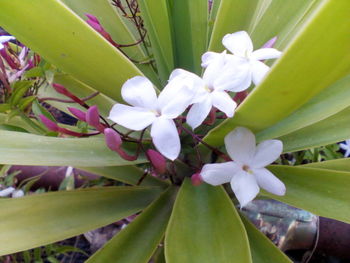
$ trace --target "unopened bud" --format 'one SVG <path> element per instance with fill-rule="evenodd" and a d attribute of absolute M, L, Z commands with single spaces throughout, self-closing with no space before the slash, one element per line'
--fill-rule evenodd
<path fill-rule="evenodd" d="M 191 179 L 192 185 L 197 186 L 201 185 L 203 181 L 201 176 L 200 173 L 196 173 L 192 175 Z"/>
<path fill-rule="evenodd" d="M 59 93 L 66 96 L 67 97 L 71 98 L 73 101 L 81 105 L 86 105 L 85 102 L 80 99 L 73 94 L 69 91 L 62 85 L 61 84 L 53 83 L 52 85 L 55 90 Z"/>
<path fill-rule="evenodd" d="M 101 132 L 104 132 L 105 126 L 100 123 L 100 117 L 98 107 L 96 105 L 89 107 L 89 108 L 86 114 L 86 122 L 90 125 L 94 127 Z"/>
<path fill-rule="evenodd" d="M 164 157 L 159 152 L 152 149 L 148 149 L 146 153 L 151 163 L 155 170 L 158 174 L 162 174 L 166 172 L 166 161 Z"/>
<path fill-rule="evenodd" d="M 274 37 L 266 42 L 262 47 L 263 48 L 272 48 L 275 44 L 278 38 L 277 37 L 276 35 L 275 37 Z"/>
<path fill-rule="evenodd" d="M 105 130 L 104 128 L 104 133 L 107 147 L 114 151 L 119 152 L 121 144 L 122 144 L 122 140 L 120 136 L 117 132 L 110 128 L 106 128 Z"/>
<path fill-rule="evenodd" d="M 82 121 L 86 122 L 86 113 L 76 108 L 70 107 L 68 107 L 68 110 L 78 119 Z"/>
<path fill-rule="evenodd" d="M 59 126 L 54 122 L 46 117 L 47 116 L 41 115 L 39 115 L 39 117 L 44 125 L 46 126 L 48 130 L 52 131 L 57 132 L 60 130 Z"/>
<path fill-rule="evenodd" d="M 97 18 L 97 17 L 94 16 L 90 14 L 85 14 L 88 18 L 89 19 L 85 21 L 90 25 L 90 26 L 100 34 L 108 41 L 113 45 L 116 46 L 118 46 L 116 42 L 115 43 L 109 33 L 105 30 Z"/>
<path fill-rule="evenodd" d="M 88 16 L 88 21 L 92 21 L 99 24 L 99 22 L 97 18 L 97 17 L 94 16 L 94 15 L 86 13 L 87 14 L 85 14 L 87 18 Z"/>

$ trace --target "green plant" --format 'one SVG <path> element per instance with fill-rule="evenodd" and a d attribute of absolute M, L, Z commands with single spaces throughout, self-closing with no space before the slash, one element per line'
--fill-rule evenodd
<path fill-rule="evenodd" d="M 133 4 L 137 1 L 79 0 L 22 1 L 18 0 L 2 0 L 0 4 L 0 25 L 33 50 L 65 73 L 54 71 L 53 82 L 62 84 L 80 98 L 101 92 L 88 103 L 98 105 L 101 115 L 106 117 L 116 101 L 122 102 L 120 90 L 125 81 L 137 75 L 145 75 L 161 90 L 173 68 L 180 67 L 201 74 L 200 57 L 207 50 L 222 51 L 221 39 L 225 34 L 241 30 L 250 32 L 255 46 L 259 47 L 274 36 L 279 36 L 276 45 L 284 54 L 272 68 L 268 76 L 249 95 L 238 108 L 233 118 L 221 121 L 203 138 L 203 142 L 214 147 L 222 147 L 225 135 L 238 126 L 248 127 L 255 133 L 258 142 L 276 137 L 284 143 L 283 152 L 292 152 L 337 142 L 349 138 L 350 112 L 349 104 L 350 36 L 348 32 L 350 2 L 333 0 L 296 0 L 275 1 L 253 0 L 215 0 L 209 14 L 207 0 L 138 0 L 140 12 L 125 14 L 114 6 Z M 1 200 L 0 239 L 6 241 L 0 248 L 1 254 L 13 253 L 67 238 L 110 223 L 144 210 L 130 225 L 90 258 L 88 262 L 147 262 L 165 237 L 165 262 L 288 262 L 287 258 L 281 253 L 260 233 L 246 222 L 242 223 L 239 213 L 223 188 L 206 185 L 192 186 L 188 178 L 193 172 L 180 162 L 175 162 L 173 166 L 180 181 L 185 178 L 180 188 L 167 181 L 147 175 L 140 186 L 93 188 L 40 194 L 17 199 Z M 34 134 L 4 130 L 0 130 L 0 164 L 53 165 L 70 165 L 136 186 L 144 172 L 133 165 L 148 162 L 144 155 L 133 161 L 127 161 L 105 147 L 104 139 L 100 136 L 89 138 L 59 138 L 44 136 L 46 131 L 31 130 Z M 350 184 L 349 159 L 340 159 L 298 166 L 272 165 L 267 168 L 285 183 L 287 191 L 285 196 L 276 196 L 265 192 L 261 194 L 320 215 L 350 223 L 349 188 Z M 95 15 L 118 45 L 114 46 L 86 23 L 86 13 Z M 200 155 L 207 159 L 213 153 L 202 144 L 196 146 Z M 14 116 L 7 124 L 29 129 L 26 123 Z M 39 89 L 39 95 L 47 97 L 57 96 L 53 89 Z M 67 104 L 53 100 L 52 105 L 67 113 Z M 1 114 L 0 121 L 5 122 L 7 116 Z M 125 48 L 120 44 L 136 44 Z"/>

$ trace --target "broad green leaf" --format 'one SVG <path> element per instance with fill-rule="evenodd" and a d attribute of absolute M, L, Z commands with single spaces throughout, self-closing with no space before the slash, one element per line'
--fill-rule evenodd
<path fill-rule="evenodd" d="M 111 166 L 117 166 L 134 165 L 132 164 L 147 162 L 145 158 L 140 156 L 138 160 L 132 162 L 124 160 L 116 153 L 108 149 L 103 138 L 64 138 L 48 137 L 17 132 L 4 131 L 0 131 L 0 163 L 5 164 L 61 166 Z"/>
<path fill-rule="evenodd" d="M 84 20 L 87 20 L 86 13 L 96 16 L 103 27 L 112 37 L 112 38 L 116 43 L 124 45 L 129 45 L 137 42 L 140 39 L 136 39 L 132 32 L 129 29 L 124 21 L 127 18 L 124 18 L 117 12 L 116 7 L 112 6 L 112 1 L 108 0 L 63 0 L 64 3 L 69 7 Z M 128 56 L 130 58 L 136 61 L 143 62 L 150 59 L 148 55 L 144 51 L 141 45 L 143 44 L 139 44 L 133 46 L 122 48 L 123 52 L 125 52 Z M 156 74 L 152 68 L 150 64 L 136 63 L 136 66 L 148 77 L 157 85 L 159 81 Z"/>
<path fill-rule="evenodd" d="M 171 0 L 172 22 L 174 28 L 174 32 L 176 60 L 176 66 L 200 74 L 202 70 L 201 67 L 201 56 L 207 49 L 208 12 L 208 0 Z"/>
<path fill-rule="evenodd" d="M 349 139 L 350 135 L 349 131 L 350 127 L 350 106 L 338 113 L 319 122 L 278 138 L 283 141 L 284 148 L 284 152 L 291 152 L 306 149 L 312 148 L 329 144 Z"/>
<path fill-rule="evenodd" d="M 292 263 L 292 261 L 279 249 L 262 233 L 244 216 L 241 216 L 241 219 L 244 224 L 245 228 L 247 232 L 250 245 L 253 263 L 269 263 L 273 262 L 280 263 Z"/>
<path fill-rule="evenodd" d="M 32 133 L 36 133 L 38 132 L 34 129 L 19 117 L 17 116 L 13 117 L 9 119 L 9 116 L 6 114 L 0 113 L 0 125 L 6 125 L 15 126 L 23 129 L 28 131 Z"/>
<path fill-rule="evenodd" d="M 263 194 L 277 200 L 299 208 L 304 209 L 320 216 L 331 218 L 345 222 L 350 223 L 350 196 L 349 192 L 350 184 L 350 173 L 348 172 L 335 171 L 323 169 L 301 167 L 301 166 L 277 166 L 268 166 L 269 170 L 281 180 L 286 186 L 287 191 L 285 196 L 278 196 L 265 192 Z"/>
<path fill-rule="evenodd" d="M 256 135 L 258 141 L 279 137 L 315 123 L 327 118 L 341 111 L 350 105 L 350 75 L 349 75 L 322 91 L 296 111 L 276 124 L 260 132 Z"/>
<path fill-rule="evenodd" d="M 243 1 L 239 0 L 221 0 L 219 8 L 217 12 L 214 25 L 209 44 L 209 50 L 218 52 L 223 50 L 224 48 L 221 42 L 224 35 L 238 31 L 244 30 L 248 30 L 249 23 L 253 17 L 256 6 L 258 2 L 257 0 L 247 0 Z M 215 1 L 213 5 L 216 5 Z"/>
<path fill-rule="evenodd" d="M 58 83 L 66 87 L 72 93 L 80 98 L 84 98 L 89 96 L 93 94 L 98 91 L 71 76 L 67 74 L 56 74 L 54 78 L 54 83 Z M 85 102 L 89 105 L 97 105 L 102 116 L 107 117 L 112 107 L 116 102 L 110 98 L 100 93 L 100 94 Z M 39 94 L 41 98 L 45 97 L 49 97 L 67 100 L 67 97 L 58 93 L 50 86 L 46 86 L 39 89 Z M 74 107 L 85 111 L 87 110 L 75 103 L 63 103 L 51 100 L 49 100 L 46 102 L 63 111 L 69 113 L 66 107 Z"/>
<path fill-rule="evenodd" d="M 253 90 L 246 100 L 240 105 L 234 117 L 225 121 L 220 125 L 214 129 L 206 136 L 205 141 L 210 144 L 218 146 L 222 145 L 224 136 L 237 126 L 241 126 L 248 127 L 256 133 L 276 123 L 290 114 L 318 93 L 342 77 L 348 74 L 350 69 L 350 54 L 348 51 L 350 43 L 350 34 L 348 34 L 348 30 L 350 23 L 347 12 L 350 8 L 350 1 L 337 1 L 325 0 L 317 12 L 302 29 L 288 47 L 281 58 L 277 62 L 263 82 Z M 324 32 L 327 32 L 327 38 L 324 37 Z"/>
<path fill-rule="evenodd" d="M 111 166 L 112 167 L 80 167 L 78 168 L 107 178 L 108 178 L 129 184 L 136 185 L 143 176 L 144 175 L 144 171 L 137 167 L 133 166 L 119 166 L 115 167 Z M 140 185 L 143 186 L 157 186 L 162 187 L 169 186 L 168 181 L 161 180 L 155 177 L 151 176 L 146 176 L 142 181 Z"/>
<path fill-rule="evenodd" d="M 214 25 L 215 21 L 218 11 L 221 1 L 222 0 L 213 0 L 211 4 L 210 12 L 209 16 L 208 27 L 208 38 L 210 41 L 210 39 Z"/>
<path fill-rule="evenodd" d="M 119 233 L 115 236 L 102 248 L 93 255 L 87 262 L 88 263 L 113 262 L 134 263 L 147 263 L 150 259 L 164 235 L 171 213 L 175 196 L 174 198 L 176 188 L 171 188 L 164 193 L 146 209 L 131 223 Z"/>
<path fill-rule="evenodd" d="M 43 56 L 47 60 L 51 63 L 97 90 L 117 100 L 121 98 L 119 90 L 124 82 L 133 76 L 142 74 L 129 60 L 68 8 L 58 0 L 45 1 L 37 0 L 28 1 L 14 0 L 4 0 L 0 2 L 1 15 L 0 18 L 0 24 L 8 31 L 26 45 Z"/>
<path fill-rule="evenodd" d="M 192 186 L 190 180 L 186 179 L 183 183 L 177 197 L 166 234 L 165 241 L 165 252 L 166 262 L 171 263 L 207 263 L 217 262 L 224 263 L 234 263 L 251 262 L 250 252 L 247 235 L 235 207 L 223 188 L 210 186 L 206 184 L 196 187 Z"/>
<path fill-rule="evenodd" d="M 302 167 L 312 168 L 323 169 L 334 170 L 339 171 L 350 172 L 350 158 L 341 158 L 343 159 L 338 159 L 320 162 L 311 163 L 300 166 Z"/>
<path fill-rule="evenodd" d="M 0 254 L 3 255 L 20 251 L 44 245 L 68 238 L 85 232 L 117 221 L 123 218 L 136 213 L 151 203 L 161 192 L 160 188 L 134 187 L 105 187 L 101 188 L 94 188 L 72 191 L 54 192 L 27 196 L 20 198 L 0 199 L 0 208 L 2 212 L 0 215 L 0 240 L 7 240 L 0 246 Z"/>
<path fill-rule="evenodd" d="M 321 0 L 294 0 L 274 1 L 268 0 L 270 1 L 259 1 L 266 4 L 257 9 L 253 18 L 248 31 L 249 31 L 256 49 L 260 47 L 268 40 L 276 36 L 279 38 L 276 47 L 280 47 L 278 43 L 282 42 L 292 31 L 292 30 L 304 17 L 309 11 L 309 10 L 315 6 L 317 2 L 321 2 Z"/>
<path fill-rule="evenodd" d="M 141 11 L 141 15 L 144 20 L 145 26 L 152 46 L 152 50 L 157 66 L 158 72 L 163 85 L 168 79 L 171 72 L 174 67 L 173 42 L 172 37 L 172 32 L 167 1 L 165 0 L 147 0 L 143 1 L 138 1 Z"/>

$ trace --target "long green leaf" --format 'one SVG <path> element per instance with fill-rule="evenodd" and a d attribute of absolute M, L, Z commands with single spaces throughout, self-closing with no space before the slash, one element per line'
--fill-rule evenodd
<path fill-rule="evenodd" d="M 13 117 L 9 119 L 9 117 L 7 114 L 1 113 L 0 114 L 0 125 L 9 125 L 19 127 L 28 131 L 32 133 L 36 133 L 38 132 L 34 129 L 19 117 L 17 116 Z"/>
<path fill-rule="evenodd" d="M 139 181 L 144 175 L 144 171 L 134 166 L 119 166 L 115 167 L 111 166 L 112 167 L 80 167 L 78 168 L 107 178 L 108 178 L 129 184 L 136 185 Z M 168 182 L 157 178 L 152 176 L 146 176 L 142 181 L 140 185 L 143 186 L 156 186 L 163 187 L 170 186 Z"/>
<path fill-rule="evenodd" d="M 117 100 L 121 98 L 119 90 L 124 82 L 133 76 L 142 74 L 129 60 L 68 8 L 58 0 L 45 1 L 37 0 L 28 1 L 14 0 L 4 0 L 0 2 L 1 15 L 0 18 L 0 24 L 8 31 L 29 47 L 40 54 L 51 63 L 97 90 Z"/>
<path fill-rule="evenodd" d="M 176 67 L 180 67 L 191 71 L 200 74 L 202 70 L 200 65 L 201 63 L 201 56 L 206 51 L 207 47 L 208 14 L 208 0 L 171 0 L 172 22 L 174 29 L 176 56 Z"/>
<path fill-rule="evenodd" d="M 133 214 L 139 211 L 145 207 L 160 194 L 160 188 L 128 187 L 107 187 L 102 188 L 94 188 L 81 190 L 49 193 L 28 196 L 20 198 L 0 200 L 0 208 L 2 212 L 0 216 L 0 239 L 4 241 L 0 247 L 0 254 L 2 255 L 24 250 L 62 240 L 111 223 Z"/>
<path fill-rule="evenodd" d="M 350 107 L 349 107 L 332 116 L 314 124 L 301 129 L 294 132 L 278 138 L 283 141 L 284 147 L 284 152 L 291 152 L 306 149 L 312 148 L 329 144 L 349 139 L 350 135 Z"/>
<path fill-rule="evenodd" d="M 350 75 L 349 75 L 322 91 L 296 111 L 276 124 L 258 133 L 257 138 L 258 141 L 279 137 L 318 122 L 339 112 L 350 105 Z"/>
<path fill-rule="evenodd" d="M 170 188 L 146 209 L 129 225 L 119 233 L 102 248 L 93 255 L 87 262 L 88 263 L 113 262 L 134 263 L 147 263 L 163 238 L 172 210 L 174 200 L 175 188 Z"/>
<path fill-rule="evenodd" d="M 241 219 L 244 224 L 245 228 L 247 232 L 250 245 L 253 263 L 269 263 L 273 262 L 280 263 L 292 263 L 292 261 L 282 252 L 262 233 L 244 216 L 241 216 Z"/>
<path fill-rule="evenodd" d="M 222 51 L 224 47 L 222 46 L 221 41 L 224 35 L 238 31 L 244 30 L 248 30 L 250 22 L 254 14 L 255 9 L 258 1 L 256 0 L 247 0 L 243 1 L 239 0 L 221 0 L 219 8 L 216 16 L 214 25 L 209 44 L 209 50 L 216 51 Z"/>
<path fill-rule="evenodd" d="M 61 0 L 84 20 L 87 20 L 86 13 L 91 14 L 97 17 L 99 21 L 106 31 L 112 36 L 113 40 L 119 44 L 127 45 L 135 43 L 138 41 L 133 34 L 124 21 L 128 18 L 123 18 L 117 11 L 110 0 Z M 145 52 L 140 44 L 128 47 L 122 48 L 129 58 L 141 62 L 149 60 L 148 56 Z M 154 84 L 158 85 L 159 81 L 156 74 L 149 63 L 144 64 L 140 63 L 135 65 L 148 77 L 154 82 Z"/>
<path fill-rule="evenodd" d="M 145 158 L 141 157 L 137 161 L 130 162 L 123 159 L 116 153 L 108 149 L 103 138 L 63 138 L 49 137 L 34 135 L 18 132 L 4 131 L 0 131 L 0 164 L 7 164 L 32 165 L 65 166 L 115 166 L 132 165 L 138 163 L 147 162 Z"/>
<path fill-rule="evenodd" d="M 156 61 L 158 72 L 163 84 L 165 84 L 169 77 L 170 73 L 174 67 L 174 63 L 173 44 L 172 34 L 171 23 L 169 15 L 168 5 L 166 0 L 147 0 L 143 1 L 139 1 L 140 8 L 142 17 L 144 21 L 152 47 L 152 51 L 154 55 Z"/>
<path fill-rule="evenodd" d="M 318 215 L 350 223 L 350 196 L 349 192 L 350 186 L 350 173 L 348 172 L 335 171 L 323 169 L 311 168 L 306 168 L 298 166 L 269 166 L 269 170 L 285 183 L 287 191 L 285 196 L 278 196 L 268 193 L 263 194 L 272 198 L 299 208 L 304 209 Z"/>
<path fill-rule="evenodd" d="M 214 187 L 204 184 L 198 187 L 192 186 L 190 181 L 186 179 L 183 183 L 175 203 L 174 208 L 165 237 L 165 250 L 166 262 L 171 263 L 207 263 L 218 262 L 223 263 L 227 262 L 232 263 L 250 263 L 251 259 L 248 241 L 246 232 L 237 212 L 232 202 L 221 187 Z"/>
<path fill-rule="evenodd" d="M 320 162 L 311 163 L 303 165 L 301 166 L 304 167 L 310 168 L 325 169 L 339 171 L 350 172 L 350 158 L 341 158 L 343 159 L 338 159 Z"/>
<path fill-rule="evenodd" d="M 270 73 L 265 79 L 248 97 L 239 107 L 234 117 L 225 121 L 220 125 L 214 129 L 206 136 L 205 141 L 213 145 L 222 145 L 224 136 L 236 126 L 244 126 L 249 128 L 256 132 L 260 131 L 276 123 L 290 114 L 322 90 L 349 73 L 350 69 L 350 54 L 348 51 L 350 43 L 350 35 L 348 31 L 350 24 L 348 17 L 348 12 L 350 8 L 350 1 L 337 1 L 325 0 L 317 12 L 289 46 L 283 55 L 272 69 Z M 324 32 L 327 32 L 327 38 L 324 37 Z"/>

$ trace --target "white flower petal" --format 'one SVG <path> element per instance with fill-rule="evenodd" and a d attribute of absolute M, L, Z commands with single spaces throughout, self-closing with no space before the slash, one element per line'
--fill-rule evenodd
<path fill-rule="evenodd" d="M 174 122 L 175 121 L 160 117 L 153 122 L 151 129 L 151 134 L 152 140 L 155 146 L 159 152 L 167 158 L 171 160 L 175 160 L 178 156 L 180 152 L 181 148 L 179 135 L 176 127 Z"/>
<path fill-rule="evenodd" d="M 152 124 L 155 119 L 156 119 L 156 115 L 152 112 L 148 110 L 143 108 L 135 107 L 130 106 L 121 104 L 117 104 L 113 106 L 110 112 L 109 119 L 118 124 L 132 130 L 141 130 Z"/>
<path fill-rule="evenodd" d="M 282 52 L 281 52 L 276 49 L 272 48 L 263 48 L 256 50 L 251 54 L 251 58 L 258 60 L 263 60 L 279 58 L 281 56 Z"/>
<path fill-rule="evenodd" d="M 220 74 L 216 78 L 213 85 L 215 90 L 219 90 L 224 91 L 222 90 L 238 92 L 245 90 L 250 87 L 251 81 L 251 69 L 250 64 L 246 61 L 241 60 L 240 62 L 232 62 L 226 63 L 222 69 Z"/>
<path fill-rule="evenodd" d="M 222 91 L 213 91 L 211 94 L 212 103 L 214 107 L 215 107 L 226 114 L 229 118 L 233 117 L 237 104 L 233 100 L 226 92 Z"/>
<path fill-rule="evenodd" d="M 206 52 L 202 55 L 201 60 L 202 61 L 201 65 L 204 69 L 205 68 L 212 62 L 220 57 L 220 53 L 212 52 L 208 51 L 210 52 Z"/>
<path fill-rule="evenodd" d="M 243 31 L 241 31 L 234 33 L 225 35 L 222 41 L 222 44 L 231 52 L 235 55 L 237 56 L 244 57 L 248 55 L 250 55 L 253 50 L 253 45 L 251 40 L 247 32 Z"/>
<path fill-rule="evenodd" d="M 252 79 L 255 85 L 261 84 L 260 83 L 264 78 L 268 72 L 270 68 L 266 65 L 263 63 L 259 61 L 255 61 L 251 63 L 252 77 Z"/>
<path fill-rule="evenodd" d="M 15 190 L 15 188 L 13 187 L 9 187 L 0 191 L 0 197 L 6 197 L 13 193 Z"/>
<path fill-rule="evenodd" d="M 197 90 L 194 89 L 192 82 L 189 82 L 185 79 L 179 77 L 175 77 L 169 82 L 159 95 L 158 100 L 158 105 L 161 111 L 161 114 L 167 118 L 172 119 L 177 117 L 185 111 L 188 106 L 192 103 L 193 99 L 196 94 Z"/>
<path fill-rule="evenodd" d="M 262 142 L 256 147 L 256 151 L 254 156 L 250 164 L 251 167 L 256 168 L 262 168 L 270 164 L 279 158 L 283 150 L 283 143 L 279 140 L 267 140 Z"/>
<path fill-rule="evenodd" d="M 230 182 L 233 178 L 234 174 L 240 171 L 239 167 L 233 162 L 231 160 L 231 162 L 208 164 L 204 165 L 200 173 L 201 176 L 204 182 L 215 186 Z"/>
<path fill-rule="evenodd" d="M 255 136 L 251 131 L 246 128 L 242 127 L 238 127 L 225 136 L 225 143 L 226 149 L 230 157 L 235 161 L 241 164 L 249 164 L 254 156 L 256 147 Z"/>
<path fill-rule="evenodd" d="M 259 192 L 259 187 L 255 178 L 254 175 L 241 170 L 240 172 L 236 173 L 233 177 L 231 181 L 231 186 L 234 193 L 239 202 L 241 207 L 243 207 L 253 200 Z"/>
<path fill-rule="evenodd" d="M 155 90 L 152 83 L 145 77 L 140 76 L 136 76 L 126 81 L 122 87 L 121 94 L 124 100 L 129 104 L 133 106 L 145 108 L 150 109 L 157 109 L 157 98 Z"/>
<path fill-rule="evenodd" d="M 261 169 L 252 169 L 253 173 L 254 174 L 259 186 L 269 192 L 276 195 L 284 195 L 286 191 L 286 188 L 283 182 L 281 181 L 274 175 L 268 170 L 264 168 L 259 168 Z"/>
<path fill-rule="evenodd" d="M 214 87 L 214 83 L 217 78 L 221 75 L 223 68 L 225 64 L 225 54 L 221 53 L 215 60 L 211 61 L 211 62 L 206 68 L 203 75 L 203 79 L 207 87 L 212 88 Z"/>
<path fill-rule="evenodd" d="M 17 198 L 25 196 L 24 195 L 24 194 L 23 190 L 17 190 L 12 193 L 12 198 Z"/>
<path fill-rule="evenodd" d="M 16 38 L 12 36 L 2 35 L 4 36 L 0 36 L 0 43 L 5 43 L 11 40 L 13 40 Z"/>
<path fill-rule="evenodd" d="M 212 101 L 209 95 L 207 97 L 204 101 L 197 103 L 193 104 L 187 115 L 186 120 L 188 125 L 192 127 L 192 129 L 198 128 L 197 127 L 201 124 L 202 124 L 205 119 L 208 115 L 212 107 Z"/>
<path fill-rule="evenodd" d="M 4 48 L 4 46 L 1 42 L 0 45 L 0 50 Z"/>

